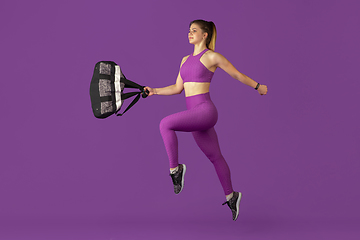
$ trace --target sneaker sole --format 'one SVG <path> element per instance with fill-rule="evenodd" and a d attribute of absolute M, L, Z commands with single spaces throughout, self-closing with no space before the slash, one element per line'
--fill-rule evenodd
<path fill-rule="evenodd" d="M 242 196 L 242 194 L 243 193 L 239 192 L 239 196 L 236 203 L 236 207 L 237 211 L 234 221 L 236 221 L 238 217 L 239 213 L 239 207 Z"/>
<path fill-rule="evenodd" d="M 186 170 L 186 166 L 187 165 L 183 164 L 182 163 L 183 167 L 182 179 L 181 186 L 182 186 L 180 192 L 177 194 L 181 193 L 182 189 L 183 191 L 184 185 L 184 177 Z"/>

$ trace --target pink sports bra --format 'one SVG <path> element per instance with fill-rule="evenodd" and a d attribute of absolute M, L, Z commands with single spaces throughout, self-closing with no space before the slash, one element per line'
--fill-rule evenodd
<path fill-rule="evenodd" d="M 214 73 L 208 69 L 201 63 L 200 59 L 202 56 L 208 49 L 205 49 L 200 53 L 195 56 L 194 57 L 192 53 L 183 64 L 180 70 L 180 74 L 182 79 L 184 83 L 187 82 L 211 82 L 212 76 L 213 78 Z"/>

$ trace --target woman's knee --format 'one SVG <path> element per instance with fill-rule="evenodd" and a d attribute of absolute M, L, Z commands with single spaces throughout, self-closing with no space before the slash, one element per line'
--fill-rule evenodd
<path fill-rule="evenodd" d="M 225 160 L 221 153 L 220 152 L 216 152 L 214 153 L 210 153 L 206 154 L 207 158 L 213 163 L 211 164 L 217 164 L 217 163 L 225 161 Z"/>
<path fill-rule="evenodd" d="M 166 118 L 163 118 L 160 122 L 159 126 L 160 132 L 162 132 L 170 129 L 170 122 L 168 117 L 164 117 Z"/>

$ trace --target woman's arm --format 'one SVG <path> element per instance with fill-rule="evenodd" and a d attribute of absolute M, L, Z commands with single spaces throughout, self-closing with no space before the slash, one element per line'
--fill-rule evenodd
<path fill-rule="evenodd" d="M 160 88 L 155 88 L 145 87 L 149 92 L 149 96 L 156 95 L 170 95 L 179 94 L 183 91 L 184 87 L 183 85 L 183 81 L 180 74 L 180 69 L 179 71 L 176 82 L 175 84 L 166 87 Z M 188 57 L 184 57 L 182 60 L 180 67 L 180 68 L 187 58 Z"/>
<path fill-rule="evenodd" d="M 159 95 L 170 95 L 179 94 L 183 91 L 184 87 L 183 85 L 183 81 L 180 75 L 180 71 L 179 73 L 175 84 L 166 87 L 160 88 L 153 88 L 154 94 Z"/>
<path fill-rule="evenodd" d="M 244 74 L 240 73 L 223 55 L 214 52 L 213 57 L 212 55 L 212 60 L 215 66 L 220 68 L 224 70 L 226 72 L 232 77 L 249 86 L 255 89 L 258 83 L 249 77 Z M 267 86 L 265 85 L 260 85 L 258 89 L 258 91 L 261 95 L 265 95 L 267 92 Z"/>

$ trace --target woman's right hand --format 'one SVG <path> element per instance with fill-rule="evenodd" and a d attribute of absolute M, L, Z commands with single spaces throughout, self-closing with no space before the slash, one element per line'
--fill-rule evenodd
<path fill-rule="evenodd" d="M 147 86 L 145 87 L 144 88 L 145 92 L 147 89 L 149 92 L 148 96 L 151 96 L 156 94 L 154 88 L 152 88 Z"/>

